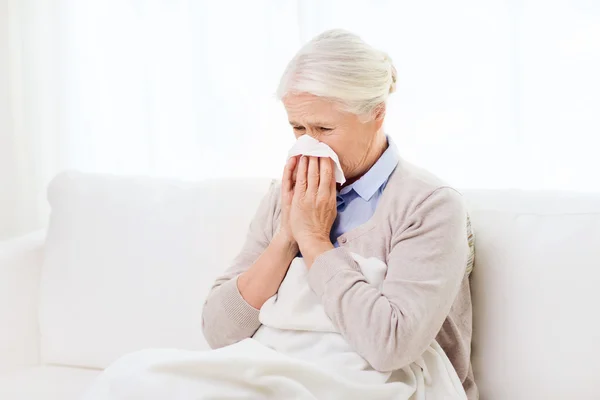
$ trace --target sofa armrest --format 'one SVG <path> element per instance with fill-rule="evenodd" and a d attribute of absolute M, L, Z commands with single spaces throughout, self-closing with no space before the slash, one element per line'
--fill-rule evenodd
<path fill-rule="evenodd" d="M 44 240 L 45 236 L 44 232 L 39 231 L 14 239 L 0 243 L 0 371 L 4 372 L 24 366 L 39 364 L 39 338 L 38 315 L 39 288 Z"/>

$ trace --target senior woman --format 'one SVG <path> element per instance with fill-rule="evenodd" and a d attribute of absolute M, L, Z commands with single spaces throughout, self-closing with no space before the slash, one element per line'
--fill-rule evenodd
<path fill-rule="evenodd" d="M 470 363 L 472 321 L 469 276 L 473 261 L 473 241 L 465 205 L 460 194 L 431 174 L 400 159 L 396 146 L 382 129 L 388 96 L 396 89 L 396 71 L 389 57 L 349 32 L 334 30 L 323 33 L 304 46 L 290 62 L 282 77 L 278 91 L 296 138 L 307 135 L 329 146 L 338 156 L 347 182 L 338 188 L 333 175 L 334 165 L 330 159 L 312 157 L 290 158 L 284 170 L 281 184 L 274 184 L 262 202 L 250 226 L 245 245 L 230 267 L 216 281 L 204 305 L 203 324 L 205 337 L 213 348 L 223 347 L 253 336 L 261 326 L 259 311 L 265 302 L 277 293 L 293 260 L 300 254 L 306 264 L 308 284 L 320 300 L 327 315 L 346 341 L 377 371 L 397 370 L 415 361 L 434 340 L 438 342 L 454 367 L 469 399 L 479 398 Z M 387 269 L 383 283 L 379 289 L 367 282 L 351 253 L 385 262 Z"/>

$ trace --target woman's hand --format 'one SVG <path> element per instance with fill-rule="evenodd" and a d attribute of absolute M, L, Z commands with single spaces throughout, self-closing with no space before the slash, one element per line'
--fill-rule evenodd
<path fill-rule="evenodd" d="M 280 227 L 277 236 L 284 242 L 293 247 L 297 247 L 297 243 L 293 236 L 290 224 L 290 212 L 294 191 L 296 173 L 296 169 L 298 162 L 298 157 L 291 157 L 286 164 L 283 174 L 281 189 L 281 214 Z"/>
<path fill-rule="evenodd" d="M 306 265 L 310 268 L 316 257 L 324 252 L 333 248 L 330 239 L 330 231 L 337 214 L 336 201 L 336 185 L 332 160 L 328 158 L 307 157 L 303 155 L 298 164 L 289 217 L 291 231 L 305 260 Z"/>

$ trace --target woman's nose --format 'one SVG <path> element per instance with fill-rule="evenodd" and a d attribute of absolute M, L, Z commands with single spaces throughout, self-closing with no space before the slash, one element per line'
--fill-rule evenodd
<path fill-rule="evenodd" d="M 305 134 L 306 134 L 314 139 L 318 140 L 318 131 L 316 129 L 310 128 L 309 128 Z"/>
<path fill-rule="evenodd" d="M 296 139 L 300 139 L 299 138 L 306 135 L 313 138 L 313 139 L 318 140 L 318 138 L 314 132 L 310 132 L 310 130 L 308 131 L 303 133 L 297 136 Z"/>

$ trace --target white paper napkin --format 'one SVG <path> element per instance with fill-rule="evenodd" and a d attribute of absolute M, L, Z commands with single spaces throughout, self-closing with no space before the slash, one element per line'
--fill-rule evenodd
<path fill-rule="evenodd" d="M 288 159 L 294 156 L 301 155 L 320 157 L 329 157 L 335 162 L 335 178 L 337 183 L 343 184 L 346 180 L 337 155 L 331 148 L 324 143 L 318 141 L 310 136 L 305 134 L 300 137 L 288 152 Z"/>

